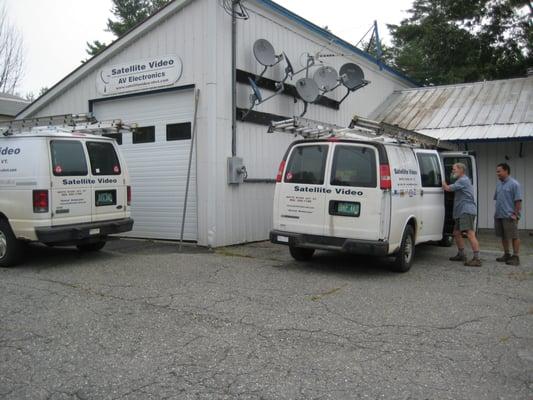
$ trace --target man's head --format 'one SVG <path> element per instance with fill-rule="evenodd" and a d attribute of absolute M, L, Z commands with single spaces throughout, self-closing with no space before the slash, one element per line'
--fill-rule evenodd
<path fill-rule="evenodd" d="M 466 171 L 466 167 L 465 164 L 461 163 L 455 163 L 452 167 L 452 172 L 453 174 L 457 179 L 460 178 L 465 175 Z"/>
<path fill-rule="evenodd" d="M 501 163 L 497 165 L 496 170 L 496 174 L 499 180 L 504 181 L 510 174 L 510 167 L 508 164 L 504 163 Z"/>

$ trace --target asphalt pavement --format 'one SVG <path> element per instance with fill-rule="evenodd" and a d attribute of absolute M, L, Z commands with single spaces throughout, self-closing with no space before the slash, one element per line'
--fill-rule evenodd
<path fill-rule="evenodd" d="M 308 263 L 292 261 L 286 248 L 266 242 L 209 250 L 187 245 L 180 254 L 175 243 L 128 240 L 111 241 L 100 253 L 83 254 L 73 249 L 30 246 L 25 264 L 15 268 L 0 269 L 0 399 L 7 399 L 327 399 L 533 399 L 533 254 L 532 237 L 524 237 L 521 267 L 506 266 L 493 260 L 500 254 L 497 242 L 481 238 L 483 268 L 471 268 L 448 261 L 455 249 L 426 245 L 416 247 L 416 265 L 406 274 L 390 273 L 388 260 L 320 252 Z"/>

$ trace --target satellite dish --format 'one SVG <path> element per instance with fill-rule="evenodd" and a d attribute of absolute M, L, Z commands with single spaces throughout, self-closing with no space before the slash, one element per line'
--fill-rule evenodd
<path fill-rule="evenodd" d="M 335 69 L 331 67 L 327 66 L 322 66 L 317 69 L 313 75 L 313 79 L 317 84 L 322 91 L 327 92 L 332 90 L 338 86 L 338 79 L 339 81 L 338 75 Z"/>
<path fill-rule="evenodd" d="M 275 50 L 271 43 L 264 39 L 259 39 L 254 42 L 253 48 L 253 52 L 256 59 L 260 64 L 267 67 L 275 65 L 279 62 L 280 57 L 275 54 Z"/>
<path fill-rule="evenodd" d="M 317 84 L 313 79 L 307 78 L 300 78 L 296 83 L 296 88 L 297 92 L 304 102 L 309 103 L 315 102 L 320 94 L 320 90 Z"/>
<path fill-rule="evenodd" d="M 261 92 L 255 81 L 250 78 L 248 78 L 250 84 L 252 88 L 253 94 L 250 95 L 250 100 L 252 104 L 252 108 L 255 104 L 259 104 L 263 101 Z"/>
<path fill-rule="evenodd" d="M 360 86 L 364 84 L 365 80 L 364 79 L 364 74 L 361 68 L 357 65 L 353 63 L 347 63 L 342 65 L 340 69 L 340 74 L 343 85 L 350 90 L 354 90 Z"/>

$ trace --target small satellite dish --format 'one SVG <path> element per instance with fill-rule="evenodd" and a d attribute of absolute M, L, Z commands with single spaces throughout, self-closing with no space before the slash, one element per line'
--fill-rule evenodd
<path fill-rule="evenodd" d="M 259 88 L 255 82 L 255 81 L 250 78 L 248 78 L 250 84 L 252 88 L 253 94 L 250 95 L 250 98 L 252 105 L 258 104 L 262 102 L 262 95 Z"/>
<path fill-rule="evenodd" d="M 304 102 L 309 103 L 316 101 L 320 94 L 320 90 L 317 84 L 313 79 L 309 78 L 300 78 L 296 83 L 296 88 L 297 92 Z"/>
<path fill-rule="evenodd" d="M 317 69 L 312 77 L 322 91 L 326 92 L 332 90 L 338 86 L 338 75 L 335 69 L 331 67 L 327 66 L 322 66 Z"/>
<path fill-rule="evenodd" d="M 350 90 L 353 90 L 364 84 L 364 74 L 361 68 L 357 65 L 353 63 L 347 63 L 342 65 L 340 69 L 340 74 L 343 85 Z"/>
<path fill-rule="evenodd" d="M 271 43 L 264 39 L 259 39 L 254 42 L 253 48 L 253 52 L 256 59 L 261 65 L 268 67 L 272 66 L 278 63 L 280 58 L 275 54 L 275 50 Z"/>

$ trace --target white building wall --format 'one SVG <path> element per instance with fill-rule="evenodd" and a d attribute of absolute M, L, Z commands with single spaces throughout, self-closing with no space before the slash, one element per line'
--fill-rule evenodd
<path fill-rule="evenodd" d="M 502 163 L 507 163 L 511 168 L 511 176 L 518 180 L 521 185 L 524 199 L 522 205 L 522 218 L 519 223 L 519 229 L 533 230 L 533 142 L 529 141 L 522 143 L 522 155 L 520 158 L 520 142 L 514 142 L 482 143 L 476 144 L 468 144 L 468 149 L 476 152 L 478 164 L 479 184 L 479 228 L 483 228 L 494 229 L 494 202 L 493 198 L 497 181 L 496 173 L 495 172 L 497 164 Z"/>
<path fill-rule="evenodd" d="M 216 0 L 194 0 L 179 11 L 159 23 L 102 63 L 94 65 L 92 71 L 45 103 L 43 107 L 24 117 L 88 112 L 88 100 L 103 98 L 96 90 L 96 75 L 102 67 L 168 54 L 177 54 L 183 60 L 183 74 L 175 86 L 194 84 L 200 91 L 197 132 L 198 225 L 199 244 L 217 246 L 266 239 L 272 222 L 272 202 L 274 185 L 248 183 L 235 186 L 227 184 L 227 159 L 231 154 L 231 19 Z M 237 68 L 259 74 L 261 67 L 254 59 L 252 49 L 255 39 L 267 38 L 278 52 L 285 51 L 298 70 L 302 52 L 315 52 L 323 48 L 324 52 L 342 53 L 347 50 L 329 46 L 326 40 L 302 27 L 292 20 L 278 15 L 249 0 L 246 4 L 250 12 L 250 19 L 246 21 L 239 20 L 237 26 Z M 345 126 L 354 114 L 365 116 L 395 90 L 409 87 L 408 83 L 386 71 L 379 71 L 378 67 L 360 56 L 353 56 L 326 58 L 327 62 L 336 68 L 348 61 L 355 62 L 363 68 L 366 79 L 373 81 L 370 85 L 350 95 L 338 111 L 311 104 L 306 117 Z M 238 122 L 237 127 L 237 156 L 243 157 L 250 178 L 274 178 L 280 161 L 288 145 L 294 139 L 291 135 L 267 134 L 265 126 Z M 295 104 L 292 97 L 281 95 L 258 107 L 257 111 L 289 116 L 300 114 L 303 106 L 301 101 Z M 246 108 L 249 102 L 250 87 L 238 84 L 237 106 Z M 280 79 L 284 66 L 283 62 L 265 75 L 271 79 Z M 340 100 L 346 90 L 339 87 L 330 97 Z M 288 84 L 294 84 L 299 76 Z"/>

